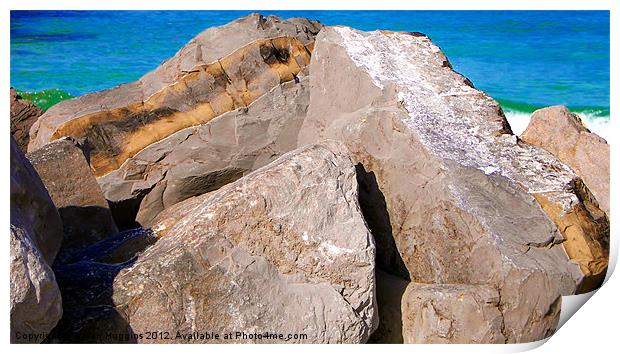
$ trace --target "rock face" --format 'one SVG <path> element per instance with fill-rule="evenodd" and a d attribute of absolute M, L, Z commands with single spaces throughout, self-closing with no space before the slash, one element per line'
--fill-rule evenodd
<path fill-rule="evenodd" d="M 299 82 L 291 81 L 277 86 L 245 108 L 224 114 L 202 125 L 185 129 L 149 146 L 125 162 L 118 170 L 98 179 L 109 201 L 120 204 L 133 201 L 140 202 L 136 219 L 141 226 L 149 227 L 153 225 L 153 219 L 159 212 L 185 199 L 217 189 L 226 184 L 232 182 L 251 171 L 263 166 L 296 147 L 297 134 L 305 116 L 309 99 L 307 77 L 301 74 Z"/>
<path fill-rule="evenodd" d="M 38 176 L 13 139 L 11 137 L 11 196 L 10 287 L 11 343 L 37 343 L 42 341 L 62 316 L 61 297 L 50 265 L 54 260 L 62 239 L 62 226 L 59 215 Z"/>
<path fill-rule="evenodd" d="M 601 209 L 609 216 L 609 205 L 610 149 L 606 141 L 588 130 L 577 115 L 572 113 L 565 106 L 554 106 L 541 109 L 534 112 L 529 125 L 520 138 L 526 142 L 543 148 L 559 158 L 563 162 L 572 168 L 583 180 L 596 199 Z"/>
<path fill-rule="evenodd" d="M 20 150 L 15 141 L 11 138 L 11 224 L 20 226 L 30 238 L 39 251 L 46 262 L 51 265 L 54 261 L 63 240 L 62 222 L 56 208 L 39 176 L 28 160 Z"/>
<path fill-rule="evenodd" d="M 46 112 L 32 128 L 29 151 L 33 151 L 48 142 L 66 136 L 87 139 L 92 148 L 91 164 L 96 176 L 101 176 L 116 169 L 128 158 L 133 156 L 143 148 L 184 128 L 205 123 L 216 116 L 247 105 L 280 83 L 293 80 L 302 68 L 308 64 L 314 35 L 318 30 L 318 25 L 304 20 L 283 21 L 275 17 L 265 18 L 259 15 L 251 15 L 224 26 L 212 28 L 200 34 L 162 66 L 135 82 L 63 102 Z"/>
<path fill-rule="evenodd" d="M 599 286 L 605 274 L 608 254 L 608 223 L 595 217 L 600 211 L 593 205 L 584 201 L 587 191 L 577 176 L 556 158 L 544 150 L 521 142 L 513 135 L 499 105 L 484 93 L 475 89 L 467 79 L 453 71 L 441 50 L 421 34 L 378 31 L 366 33 L 343 27 L 324 27 L 317 37 L 310 67 L 310 107 L 299 137 L 299 146 L 326 138 L 344 141 L 355 161 L 374 174 L 385 201 L 393 239 L 412 281 L 422 283 L 488 285 L 498 289 L 504 329 L 503 334 L 507 342 L 524 342 L 538 340 L 550 334 L 558 320 L 547 315 L 556 306 L 560 295 L 592 290 Z M 566 233 L 566 224 L 578 231 Z M 378 253 L 394 254 L 389 250 L 378 249 Z M 377 245 L 390 243 L 377 240 Z"/>
<path fill-rule="evenodd" d="M 498 308 L 500 301 L 500 294 L 497 289 L 489 286 L 469 285 L 441 285 L 410 283 L 405 292 L 402 301 L 404 343 L 424 344 L 441 343 L 475 343 L 479 344 L 492 343 L 504 343 L 506 339 L 502 333 L 504 325 L 501 312 Z M 559 314 L 561 297 L 554 306 L 553 311 L 548 315 L 558 320 Z M 550 329 L 550 334 L 555 330 L 555 326 Z"/>
<path fill-rule="evenodd" d="M 60 292 L 53 272 L 41 253 L 24 228 L 12 224 L 10 236 L 10 309 L 11 331 L 11 343 L 41 343 L 54 327 L 62 316 L 62 305 Z"/>
<path fill-rule="evenodd" d="M 130 268 L 120 271 L 114 282 L 114 303 L 137 335 L 153 328 L 170 333 L 172 342 L 206 342 L 205 338 L 182 338 L 175 335 L 209 330 L 220 334 L 219 342 L 265 342 L 354 343 L 365 342 L 377 325 L 374 272 L 374 242 L 359 210 L 355 169 L 342 145 L 330 142 L 291 151 L 272 163 L 213 193 L 150 248 Z M 223 340 L 222 335 L 231 331 L 249 333 L 282 333 L 285 337 L 260 339 L 245 337 Z M 152 339 L 140 338 L 138 342 L 170 342 L 160 338 Z M 289 334 L 300 333 L 307 337 L 287 338 Z"/>
<path fill-rule="evenodd" d="M 15 140 L 19 148 L 24 152 L 26 152 L 29 141 L 29 132 L 31 127 L 36 121 L 38 117 L 42 115 L 42 110 L 34 104 L 18 95 L 15 89 L 11 87 L 10 92 L 10 103 L 11 135 Z"/>
<path fill-rule="evenodd" d="M 28 157 L 44 183 L 62 219 L 64 234 L 61 252 L 59 256 L 60 260 L 68 254 L 78 249 L 92 244 L 118 232 L 107 203 L 92 173 L 82 150 L 70 139 L 62 139 L 51 143 L 28 155 Z"/>
<path fill-rule="evenodd" d="M 189 214 L 195 209 L 204 203 L 214 192 L 210 192 L 202 195 L 190 198 L 185 200 L 165 209 L 153 220 L 151 228 L 157 237 L 158 238 L 164 237 L 179 221 Z"/>

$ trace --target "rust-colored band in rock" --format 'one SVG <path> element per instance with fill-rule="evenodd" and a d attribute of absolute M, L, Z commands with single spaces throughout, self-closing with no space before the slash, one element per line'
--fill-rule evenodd
<path fill-rule="evenodd" d="M 60 126 L 52 136 L 52 140 L 67 136 L 86 138 L 91 149 L 91 164 L 94 174 L 99 177 L 119 168 L 122 163 L 147 146 L 187 127 L 203 124 L 217 116 L 235 109 L 246 106 L 276 85 L 293 80 L 303 67 L 309 64 L 311 44 L 308 48 L 295 38 L 289 37 L 257 40 L 212 63 L 198 67 L 182 76 L 178 81 L 147 98 L 144 102 L 135 103 L 125 107 L 89 114 L 67 122 Z"/>

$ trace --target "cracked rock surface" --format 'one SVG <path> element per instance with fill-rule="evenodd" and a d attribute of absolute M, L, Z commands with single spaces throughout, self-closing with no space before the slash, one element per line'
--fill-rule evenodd
<path fill-rule="evenodd" d="M 289 21 L 253 14 L 223 26 L 209 29 L 196 37 L 173 57 L 152 72 L 135 82 L 61 102 L 50 109 L 31 127 L 29 151 L 33 151 L 51 141 L 67 135 L 84 140 L 91 147 L 91 165 L 96 176 L 102 176 L 117 169 L 124 162 L 149 145 L 185 128 L 205 123 L 219 115 L 246 106 L 278 84 L 296 79 L 296 75 L 308 64 L 314 36 L 321 26 L 306 20 L 294 19 Z"/>
<path fill-rule="evenodd" d="M 307 76 L 302 76 L 298 82 L 292 81 L 278 85 L 245 108 L 224 114 L 202 125 L 185 129 L 149 146 L 127 161 L 117 170 L 97 179 L 105 192 L 107 199 L 113 202 L 141 199 L 136 219 L 142 226 L 149 227 L 153 225 L 153 220 L 160 212 L 185 199 L 215 190 L 272 161 L 286 152 L 295 148 L 297 135 L 305 116 L 309 99 Z"/>
<path fill-rule="evenodd" d="M 326 343 L 364 343 L 378 324 L 375 301 L 374 261 L 375 251 L 373 239 L 363 219 L 358 203 L 355 169 L 344 147 L 339 143 L 325 142 L 289 152 L 270 164 L 213 193 L 168 231 L 167 235 L 150 248 L 129 268 L 121 271 L 114 281 L 114 303 L 136 334 L 153 328 L 174 333 L 210 330 L 221 333 L 233 331 L 287 333 L 305 333 L 307 338 L 287 340 L 291 342 Z M 238 339 L 237 342 L 252 342 L 252 339 Z"/>
<path fill-rule="evenodd" d="M 453 70 L 441 50 L 424 35 L 383 31 L 363 32 L 345 27 L 324 27 L 317 37 L 310 67 L 310 107 L 299 136 L 299 146 L 326 138 L 344 141 L 357 164 L 376 175 L 378 185 L 385 198 L 395 244 L 408 270 L 411 280 L 417 283 L 491 285 L 499 290 L 506 342 L 524 342 L 542 339 L 551 333 L 558 319 L 548 315 L 560 296 L 591 290 L 599 286 L 606 269 L 608 232 L 593 215 L 594 207 L 584 204 L 580 179 L 554 156 L 542 149 L 520 142 L 512 133 L 498 104 Z M 565 223 L 591 232 L 567 233 Z M 568 252 L 575 244 L 584 254 Z"/>

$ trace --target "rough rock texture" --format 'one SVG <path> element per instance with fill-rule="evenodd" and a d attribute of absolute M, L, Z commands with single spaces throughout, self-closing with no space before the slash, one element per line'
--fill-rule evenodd
<path fill-rule="evenodd" d="M 185 334 L 197 331 L 263 333 L 304 333 L 307 338 L 257 340 L 249 338 L 234 338 L 231 342 L 299 342 L 352 343 L 365 342 L 377 325 L 375 298 L 374 259 L 375 255 L 373 239 L 365 224 L 358 204 L 355 169 L 342 145 L 331 142 L 301 148 L 286 154 L 272 163 L 217 191 L 172 228 L 167 235 L 141 255 L 132 267 L 121 271 L 114 283 L 114 303 L 136 334 L 153 329 Z M 173 338 L 174 343 L 188 341 L 182 338 Z M 194 338 L 191 342 L 204 342 L 206 339 Z M 137 339 L 142 342 L 166 340 Z"/>
<path fill-rule="evenodd" d="M 503 321 L 502 314 L 498 307 L 500 303 L 500 293 L 494 287 L 479 285 L 442 285 L 410 283 L 402 298 L 403 328 L 403 338 L 405 343 L 421 344 L 444 343 L 475 343 L 479 344 L 494 343 L 504 343 L 506 339 L 503 334 Z M 555 312 L 549 316 L 559 319 L 561 296 L 551 309 Z M 550 330 L 550 335 L 555 329 L 556 323 Z"/>
<path fill-rule="evenodd" d="M 42 110 L 34 104 L 18 95 L 15 89 L 11 87 L 10 92 L 10 103 L 11 135 L 15 140 L 19 148 L 24 152 L 26 152 L 29 141 L 29 132 L 31 127 L 36 121 L 38 117 L 42 115 Z"/>
<path fill-rule="evenodd" d="M 41 342 L 58 321 L 62 313 L 61 299 L 54 275 L 49 265 L 53 262 L 62 240 L 62 225 L 58 214 L 48 194 L 36 173 L 13 139 L 11 137 L 11 166 L 11 224 L 10 247 L 10 297 L 11 343 L 36 343 Z"/>
<path fill-rule="evenodd" d="M 583 180 L 598 202 L 601 209 L 609 215 L 610 147 L 604 139 L 589 131 L 583 124 L 578 115 L 571 113 L 565 106 L 554 106 L 541 109 L 534 112 L 527 128 L 521 137 L 525 142 L 541 147 L 550 152 L 574 170 Z"/>
<path fill-rule="evenodd" d="M 64 237 L 59 258 L 60 262 L 68 254 L 78 249 L 92 244 L 118 232 L 113 220 L 106 200 L 96 180 L 92 174 L 86 158 L 81 148 L 72 139 L 62 139 L 51 143 L 32 153 L 28 154 L 29 159 L 41 178 L 61 216 L 64 232 Z"/>
<path fill-rule="evenodd" d="M 319 24 L 299 19 L 284 21 L 276 17 L 264 17 L 255 13 L 221 27 L 210 28 L 196 37 L 172 58 L 138 81 L 62 102 L 46 112 L 31 128 L 30 152 L 51 141 L 67 135 L 86 140 L 91 148 L 91 165 L 96 176 L 101 176 L 115 170 L 125 161 L 149 145 L 185 128 L 202 124 L 221 114 L 246 106 L 282 82 L 295 80 L 297 75 L 309 62 L 314 35 L 321 28 Z"/>
<path fill-rule="evenodd" d="M 54 327 L 62 316 L 62 304 L 60 292 L 53 272 L 41 253 L 26 231 L 25 227 L 11 224 L 10 241 L 10 299 L 11 343 L 40 343 Z"/>
<path fill-rule="evenodd" d="M 214 192 L 210 192 L 198 196 L 192 197 L 171 206 L 167 208 L 157 215 L 157 217 L 153 220 L 151 228 L 157 238 L 163 237 L 181 220 L 188 215 L 195 209 L 204 203 Z"/>
<path fill-rule="evenodd" d="M 498 289 L 504 324 L 504 336 L 507 342 L 526 342 L 543 338 L 554 328 L 558 319 L 550 315 L 560 295 L 595 289 L 606 272 L 609 234 L 605 224 L 594 216 L 595 206 L 584 202 L 584 189 L 576 175 L 556 158 L 544 150 L 520 142 L 511 132 L 499 105 L 484 93 L 476 90 L 468 80 L 453 71 L 442 51 L 426 37 L 420 34 L 377 31 L 366 33 L 343 27 L 324 27 L 317 37 L 310 67 L 310 109 L 299 136 L 300 146 L 327 137 L 345 142 L 356 162 L 375 175 L 378 186 L 383 195 L 391 226 L 386 237 L 393 238 L 413 282 L 428 283 L 487 284 Z M 576 229 L 592 231 L 588 233 L 575 232 L 568 238 L 562 221 Z M 570 254 L 570 245 L 579 245 L 586 255 Z M 558 218 L 544 212 L 552 208 L 562 210 Z M 377 254 L 394 252 L 379 249 Z M 580 266 L 569 260 L 567 252 Z M 390 243 L 377 240 L 377 245 Z"/>
<path fill-rule="evenodd" d="M 149 230 L 136 229 L 124 231 L 88 247 L 75 254 L 63 264 L 56 264 L 55 270 L 63 298 L 63 317 L 47 338 L 47 342 L 56 343 L 121 343 L 136 342 L 130 335 L 131 329 L 115 308 L 112 301 L 112 284 L 116 275 L 123 269 L 129 267 L 135 261 L 136 257 L 148 247 L 155 243 L 157 237 Z"/>
<path fill-rule="evenodd" d="M 139 204 L 136 220 L 144 227 L 152 226 L 154 217 L 163 210 L 187 198 L 215 190 L 228 183 L 232 182 L 251 171 L 263 166 L 296 147 L 297 135 L 304 119 L 309 99 L 307 76 L 300 76 L 299 82 L 291 81 L 277 86 L 245 108 L 224 114 L 202 125 L 185 129 L 149 146 L 127 161 L 117 170 L 98 179 L 107 199 L 116 204 Z"/>
<path fill-rule="evenodd" d="M 52 265 L 63 240 L 62 222 L 56 208 L 38 174 L 11 137 L 10 165 L 11 181 L 11 224 L 19 226 L 27 234 L 38 249 L 47 263 Z"/>

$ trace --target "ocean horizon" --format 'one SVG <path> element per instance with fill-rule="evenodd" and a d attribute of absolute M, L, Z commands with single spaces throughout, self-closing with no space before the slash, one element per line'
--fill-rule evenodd
<path fill-rule="evenodd" d="M 476 87 L 486 92 L 500 103 L 515 133 L 520 134 L 528 124 L 531 113 L 538 108 L 554 105 L 565 105 L 580 116 L 589 128 L 609 141 L 609 11 L 253 11 L 243 11 L 11 11 L 11 87 L 33 95 L 42 92 L 64 98 L 101 90 L 138 79 L 172 56 L 192 38 L 209 27 L 222 25 L 252 12 L 278 16 L 283 18 L 304 17 L 317 20 L 327 25 L 344 25 L 368 31 L 379 29 L 423 32 L 442 48 L 455 70 L 469 78 Z"/>

